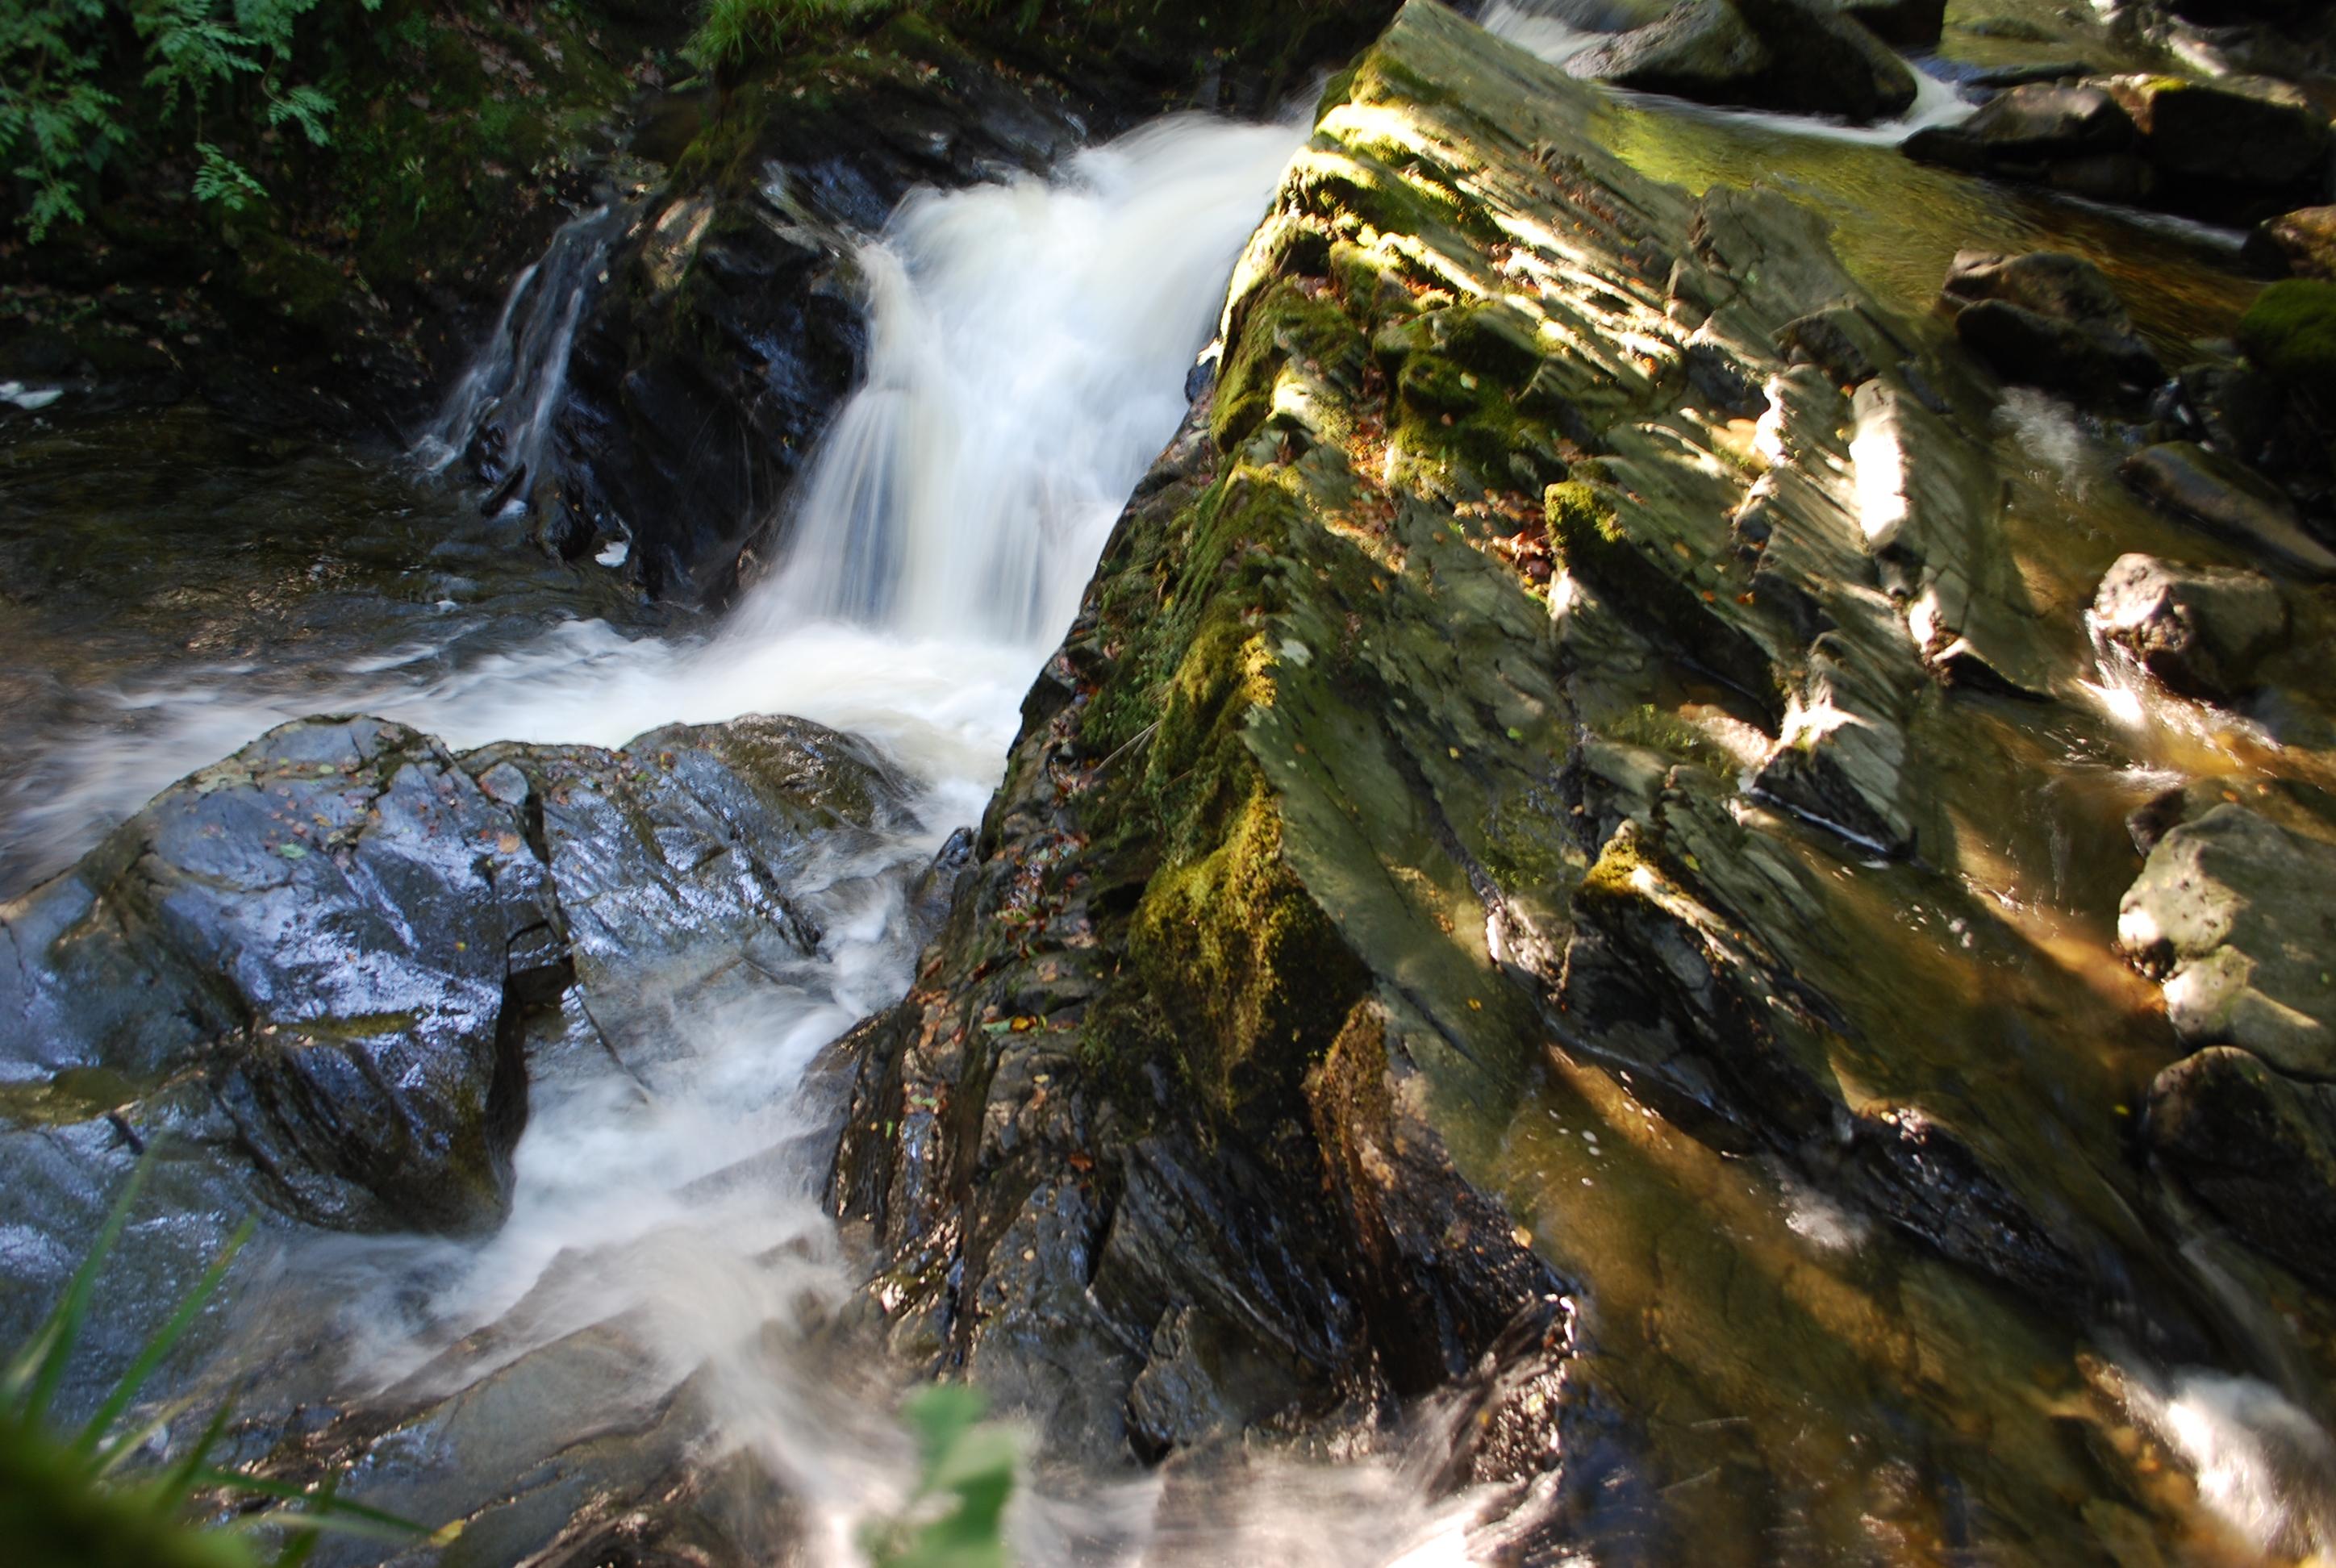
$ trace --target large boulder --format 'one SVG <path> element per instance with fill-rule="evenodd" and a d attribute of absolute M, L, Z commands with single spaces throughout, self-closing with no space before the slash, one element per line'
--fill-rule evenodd
<path fill-rule="evenodd" d="M 1917 88 L 1912 71 L 1870 33 L 1820 0 L 1679 0 L 1664 16 L 1574 55 L 1566 67 L 1572 74 L 1706 102 L 1832 115 L 1862 123 L 1896 116 L 1913 104 Z"/>
<path fill-rule="evenodd" d="M 1903 144 L 1910 156 L 1965 170 L 2037 182 L 2096 199 L 2141 204 L 2229 222 L 2250 222 L 2330 195 L 2331 131 L 2327 121 L 2295 87 L 2261 78 L 2232 76 L 2211 82 L 2166 75 L 2124 75 L 2017 85 L 2000 94 L 1962 125 L 1925 129 Z"/>
<path fill-rule="evenodd" d="M 2098 266 L 2083 258 L 2050 251 L 2013 256 L 1971 250 L 1957 254 L 1942 288 L 1945 298 L 1955 308 L 1958 337 L 2006 380 L 2089 397 L 2143 392 L 2163 380 L 2163 371 L 2156 355 L 2136 332 L 2121 299 Z"/>
<path fill-rule="evenodd" d="M 2168 1017 L 2183 1041 L 2194 1047 L 2229 1043 L 2245 1048 L 2282 1072 L 2319 1079 L 2336 1078 L 2336 979 L 2331 979 L 2330 953 L 2336 949 L 2336 846 L 2288 830 L 2241 804 L 2224 803 L 2164 834 L 2120 904 L 2117 943 L 2138 965 L 2162 981 Z"/>
<path fill-rule="evenodd" d="M 2146 161 L 2135 151 L 2136 132 L 2130 115 L 2107 91 L 2089 83 L 2049 81 L 2020 83 L 1994 95 L 1964 122 L 1924 128 L 1903 142 L 1903 151 L 1916 159 L 1969 171 L 2029 180 L 2096 199 L 2131 201 L 2146 200 L 2154 187 L 2154 175 Z"/>
<path fill-rule="evenodd" d="M 1921 49 L 1936 45 L 1941 40 L 1946 12 L 1945 0 L 1840 0 L 1840 10 L 1888 45 L 1903 49 Z"/>
<path fill-rule="evenodd" d="M 118 1084 L 122 1102 L 170 1089 L 191 1075 L 218 1113 L 212 1135 L 241 1143 L 265 1173 L 270 1195 L 292 1213 L 318 1223 L 365 1228 L 476 1229 L 498 1219 L 509 1196 L 509 1153 L 526 1115 L 520 1023 L 528 1007 L 555 998 L 568 978 L 560 917 L 522 815 L 486 794 L 440 744 L 399 726 L 361 718 L 297 722 L 170 788 L 73 869 L 0 912 L 13 962 L 0 971 L 0 1070 L 18 1083 L 101 1072 Z"/>
<path fill-rule="evenodd" d="M 2287 643 L 2291 621 L 2289 608 L 2277 585 L 2261 574 L 2245 570 L 2169 563 L 2139 553 L 2119 557 L 2102 579 L 2092 610 L 2093 624 L 2169 688 L 2209 700 L 2227 698 L 2248 690 L 2262 661 Z"/>
<path fill-rule="evenodd" d="M 2100 85 L 2130 113 L 2168 205 L 2218 215 L 2258 215 L 2263 209 L 2330 195 L 2331 139 L 2329 119 L 2294 85 L 2257 77 L 2224 77 L 2210 83 L 2162 75 L 2125 75 L 2103 79 Z"/>

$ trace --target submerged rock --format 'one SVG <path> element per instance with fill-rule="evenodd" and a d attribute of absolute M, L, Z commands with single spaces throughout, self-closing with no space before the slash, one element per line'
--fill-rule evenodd
<path fill-rule="evenodd" d="M 2049 251 L 2010 256 L 1990 252 L 1959 252 L 1942 287 L 1947 300 L 1960 306 L 1955 317 L 1957 336 L 2008 381 L 2038 385 L 2087 398 L 2146 391 L 2164 378 L 2156 355 L 2137 335 L 2121 300 L 2098 267 L 2079 258 Z"/>
<path fill-rule="evenodd" d="M 2145 869 L 2121 902 L 2117 941 L 2136 963 L 2163 980 L 2168 1018 L 2184 1041 L 2195 1047 L 2226 1043 L 2243 1047 L 2282 1072 L 2320 1079 L 2336 1078 L 2336 979 L 2331 979 L 2328 955 L 2336 949 L 2336 846 L 2284 829 L 2243 805 L 2224 803 L 2167 832 L 2151 850 Z"/>
<path fill-rule="evenodd" d="M 2289 608 L 2277 585 L 2260 574 L 2244 570 L 2172 564 L 2140 554 L 2120 556 L 2103 579 L 2092 609 L 2094 624 L 2157 678 L 2176 691 L 2210 700 L 2227 699 L 2248 690 L 2263 660 L 2287 644 L 2291 620 Z"/>
<path fill-rule="evenodd" d="M 2167 1067 L 2150 1090 L 2147 1131 L 2151 1147 L 2213 1211 L 2251 1244 L 2323 1290 L 2336 1290 L 2336 1086 L 2285 1076 L 2244 1048 L 2214 1045 Z"/>
<path fill-rule="evenodd" d="M 1567 67 L 1573 74 L 1703 102 L 1838 116 L 1861 124 L 1903 113 L 1913 102 L 1917 88 L 1912 71 L 1874 35 L 1825 0 L 1679 0 L 1665 15 L 1575 55 Z"/>
<path fill-rule="evenodd" d="M 2302 527 L 2294 503 L 2264 478 L 2240 463 L 2192 443 L 2175 442 L 2151 446 L 2126 460 L 2118 471 L 2127 482 L 2147 501 L 2254 551 L 2284 571 L 2317 578 L 2336 576 L 2336 552 Z"/>

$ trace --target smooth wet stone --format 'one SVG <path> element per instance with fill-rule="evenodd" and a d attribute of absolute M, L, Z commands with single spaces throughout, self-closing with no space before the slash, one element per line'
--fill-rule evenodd
<path fill-rule="evenodd" d="M 2302 528 L 2293 502 L 2263 478 L 2243 464 L 2190 442 L 2175 442 L 2151 446 L 2123 462 L 2118 472 L 2146 501 L 2259 553 L 2266 562 L 2286 571 L 2316 578 L 2336 576 L 2336 552 Z"/>
<path fill-rule="evenodd" d="M 620 749 L 502 744 L 464 755 L 483 788 L 521 793 L 553 883 L 590 1027 L 637 1071 L 680 1047 L 664 1023 L 678 1004 L 701 1005 L 791 977 L 818 946 L 822 932 L 794 891 L 815 852 L 842 858 L 874 847 L 876 835 L 910 823 L 912 788 L 867 742 L 795 718 L 751 716 L 719 726 L 673 726 L 640 735 Z"/>
<path fill-rule="evenodd" d="M 2336 206 L 2319 206 L 2301 209 L 2264 220 L 2250 233 L 2243 251 L 2244 258 L 2263 272 L 2336 281 Z"/>
<path fill-rule="evenodd" d="M 2323 1290 L 2336 1289 L 2336 1087 L 2287 1077 L 2245 1049 L 2215 1045 L 2164 1069 L 2150 1089 L 2146 1132 L 2151 1150 L 2242 1239 Z"/>
<path fill-rule="evenodd" d="M 2102 579 L 2091 611 L 2095 625 L 2169 688 L 2210 700 L 2228 699 L 2250 689 L 2261 661 L 2287 645 L 2292 622 L 2289 608 L 2278 586 L 2263 575 L 2247 570 L 2168 563 L 2143 554 L 2120 556 Z"/>
<path fill-rule="evenodd" d="M 1969 250 L 1957 255 L 1942 287 L 1949 303 L 1961 306 L 1954 320 L 1959 338 L 2007 381 L 2037 385 L 2090 399 L 2113 391 L 2138 392 L 2156 384 L 2164 374 L 2156 355 L 2136 333 L 2121 299 L 2098 266 L 2080 258 L 2047 251 L 2020 256 Z"/>
<path fill-rule="evenodd" d="M 2169 1021 L 2185 1042 L 2196 1047 L 2225 1043 L 2244 1047 L 2284 1073 L 2318 1079 L 2336 1078 L 2336 846 L 2282 828 L 2244 806 L 2225 803 L 2169 831 L 2158 841 L 2119 908 L 2118 946 L 2162 982 Z"/>
<path fill-rule="evenodd" d="M 1915 83 L 1910 69 L 1871 33 L 1818 0 L 1679 0 L 1662 18 L 1587 50 L 1567 63 L 1571 73 L 1631 88 L 1710 102 L 1839 116 L 1859 123 L 1900 114 L 1914 102 Z"/>
<path fill-rule="evenodd" d="M 126 1102 L 187 1077 L 204 1086 L 287 1212 L 316 1223 L 360 1228 L 476 1229 L 499 1218 L 510 1190 L 509 1152 L 526 1114 L 517 1042 L 523 1013 L 559 991 L 568 975 L 560 915 L 519 813 L 486 796 L 438 743 L 399 726 L 363 718 L 296 722 L 170 789 L 68 872 L 0 911 L 0 930 L 15 960 L 0 970 L 0 1070 L 20 1084 L 81 1069 L 119 1075 Z"/>

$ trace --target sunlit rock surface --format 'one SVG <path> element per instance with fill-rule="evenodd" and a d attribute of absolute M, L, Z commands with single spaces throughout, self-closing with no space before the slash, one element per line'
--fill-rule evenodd
<path fill-rule="evenodd" d="M 1479 1471 L 1562 1504 L 1517 1514 L 1522 1537 L 1664 1561 L 2111 1557 L 2140 1543 L 2219 1539 L 2184 1475 L 2204 1450 L 2168 1449 L 2112 1363 L 2230 1365 L 2221 1289 L 2295 1299 L 2263 1253 L 2212 1284 L 2184 1245 L 2191 1212 L 2132 1136 L 2149 1082 L 2185 1049 L 2105 940 L 2130 862 L 2116 792 L 2050 816 L 2056 856 L 2078 834 L 2089 938 L 2026 887 L 2039 829 L 2020 803 L 2056 776 L 2039 727 L 2099 728 L 2092 689 L 2069 677 L 2101 562 L 2076 570 L 2008 531 L 1991 384 L 1942 328 L 1887 309 L 1837 262 L 1816 219 L 1776 194 L 1721 189 L 1700 200 L 1638 177 L 1600 151 L 1590 93 L 1423 0 L 1324 99 L 1322 119 L 1235 277 L 1213 390 L 1123 517 L 1077 622 L 1038 686 L 950 920 L 906 1004 L 868 1023 L 832 1198 L 876 1247 L 891 1344 L 939 1375 L 968 1375 L 1037 1422 L 1052 1453 L 1133 1463 L 1292 1428 L 1383 1434 L 1394 1407 L 1484 1357 L 1548 1380 L 1534 1446 Z"/>

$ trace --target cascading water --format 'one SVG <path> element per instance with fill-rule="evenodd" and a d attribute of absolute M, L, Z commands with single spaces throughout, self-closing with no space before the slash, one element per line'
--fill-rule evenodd
<path fill-rule="evenodd" d="M 335 1307 L 362 1386 L 446 1396 L 594 1324 L 622 1334 L 632 1351 L 617 1401 L 647 1408 L 687 1378 L 705 1387 L 714 1449 L 751 1455 L 800 1509 L 795 1540 L 819 1560 L 848 1560 L 856 1521 L 899 1504 L 909 1446 L 882 1414 L 891 1392 L 823 1368 L 803 1338 L 849 1295 L 854 1281 L 819 1206 L 818 1113 L 803 1075 L 822 1044 L 905 989 L 916 953 L 905 886 L 950 826 L 976 815 L 993 785 L 1029 680 L 1067 622 L 1124 497 L 1184 414 L 1186 375 L 1220 308 L 1226 275 L 1299 138 L 1293 127 L 1170 120 L 1074 159 L 1060 177 L 914 198 L 866 254 L 876 349 L 868 382 L 840 414 L 802 491 L 792 548 L 780 569 L 710 641 L 660 648 L 582 624 L 422 692 L 374 689 L 344 697 L 469 743 L 498 736 L 618 741 L 657 722 L 784 711 L 861 732 L 888 745 L 926 784 L 924 831 L 815 857 L 791 891 L 827 933 L 815 954 L 743 1002 L 673 1012 L 652 1065 L 559 1084 L 539 1096 L 518 1153 L 511 1218 L 484 1244 L 407 1239 L 322 1243 L 288 1272 Z M 1290 1561 L 1447 1560 L 1458 1538 L 1398 1466 L 1357 1466 L 1333 1480 L 1288 1465 L 1259 1468 L 1202 1522 L 1180 1518 L 1159 1482 L 1056 1496 L 1035 1488 L 1017 1524 L 1027 1560 L 1207 1560 L 1240 1539 Z M 1295 1522 L 1333 1495 L 1356 1528 L 1335 1541 Z M 452 1498 L 378 1499 L 443 1514 Z"/>
<path fill-rule="evenodd" d="M 508 292 L 486 346 L 452 389 L 432 430 L 417 443 L 414 455 L 430 472 L 443 472 L 459 462 L 488 491 L 487 508 L 524 503 L 543 472 L 576 335 L 585 307 L 603 281 L 610 248 L 636 216 L 633 205 L 614 202 L 578 216 L 560 228 L 540 259 L 521 271 Z"/>

